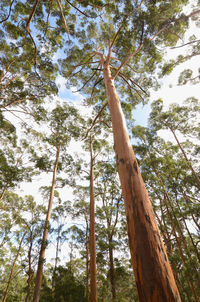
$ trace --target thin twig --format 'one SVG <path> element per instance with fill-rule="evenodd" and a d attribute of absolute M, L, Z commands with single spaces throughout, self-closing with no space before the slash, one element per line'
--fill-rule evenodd
<path fill-rule="evenodd" d="M 89 132 L 91 131 L 94 126 L 96 122 L 96 121 L 101 114 L 102 112 L 108 104 L 108 102 L 106 102 L 100 110 L 94 119 L 91 126 L 87 131 L 85 137 L 83 139 L 84 141 L 87 137 Z"/>
<path fill-rule="evenodd" d="M 114 44 L 117 38 L 117 37 L 119 34 L 121 30 L 124 25 L 124 23 L 123 23 L 127 18 L 133 14 L 139 9 L 140 9 L 141 6 L 144 0 L 142 0 L 139 6 L 126 16 L 124 17 L 121 23 L 121 25 L 115 35 L 111 44 L 111 50 L 112 48 L 112 47 Z"/>
<path fill-rule="evenodd" d="M 9 10 L 8 16 L 4 19 L 0 21 L 0 24 L 8 20 L 10 16 L 12 6 L 15 0 L 12 0 L 10 5 Z"/>
<path fill-rule="evenodd" d="M 142 100 L 143 104 L 144 104 L 145 101 L 141 94 L 138 92 L 138 90 L 129 84 L 127 79 L 123 76 L 124 75 L 120 73 L 119 75 L 127 84 L 129 88 L 132 95 L 134 95 L 132 93 L 132 89 L 137 93 Z"/>
<path fill-rule="evenodd" d="M 75 91 L 73 91 L 74 93 L 79 92 L 84 88 L 89 81 L 93 78 L 96 73 L 96 70 L 91 76 L 83 85 L 81 88 Z"/>
<path fill-rule="evenodd" d="M 100 75 L 99 76 L 96 82 L 95 82 L 93 87 L 92 90 L 90 98 L 92 99 L 94 92 L 95 87 L 103 80 L 103 77 L 99 79 Z"/>
<path fill-rule="evenodd" d="M 169 49 L 174 49 L 183 47 L 190 44 L 200 42 L 200 40 L 194 40 L 196 41 L 192 41 L 179 46 L 176 46 Z"/>
<path fill-rule="evenodd" d="M 85 16 L 89 18 L 91 17 L 89 16 L 85 13 L 72 4 L 70 1 L 66 0 L 66 2 L 80 13 Z"/>
<path fill-rule="evenodd" d="M 129 54 L 121 64 L 117 70 L 113 77 L 113 80 L 116 78 L 120 71 L 123 66 L 126 65 L 130 58 L 137 54 L 141 49 L 143 47 L 143 43 L 141 43 L 135 52 Z"/>

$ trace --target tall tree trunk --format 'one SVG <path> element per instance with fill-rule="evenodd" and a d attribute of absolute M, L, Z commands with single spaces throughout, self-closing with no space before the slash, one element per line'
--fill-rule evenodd
<path fill-rule="evenodd" d="M 193 168 L 191 163 L 187 156 L 187 155 L 179 141 L 175 132 L 170 126 L 169 128 L 171 131 L 181 151 L 185 159 L 189 165 L 189 167 L 199 187 L 200 187 L 200 179 L 197 174 Z"/>
<path fill-rule="evenodd" d="M 137 163 L 136 158 L 131 145 L 124 117 L 111 74 L 108 59 L 102 56 L 102 62 L 105 82 L 111 116 L 114 139 L 114 146 L 116 154 L 118 169 L 125 205 L 128 230 L 129 243 L 133 268 L 140 302 L 166 302 L 181 301 L 175 281 L 160 233 L 156 223 L 151 202 L 150 201 Z"/>
<path fill-rule="evenodd" d="M 39 258 L 37 271 L 35 285 L 34 291 L 33 302 L 39 302 L 42 279 L 43 269 L 45 257 L 45 252 L 47 241 L 49 228 L 49 224 L 52 210 L 52 206 L 56 182 L 56 175 L 58 166 L 59 158 L 59 154 L 60 148 L 58 144 L 57 146 L 56 159 L 54 165 L 52 181 L 52 183 L 49 200 L 44 229 L 43 233 L 43 237 L 41 245 L 40 253 Z"/>
<path fill-rule="evenodd" d="M 24 233 L 20 241 L 16 256 L 15 256 L 12 266 L 11 270 L 7 284 L 6 291 L 5 289 L 4 295 L 2 301 L 2 302 L 6 302 L 8 294 L 9 289 L 12 279 L 14 271 L 14 270 L 16 263 L 17 260 L 21 249 L 24 238 L 26 234 L 27 233 Z"/>
<path fill-rule="evenodd" d="M 33 237 L 32 230 L 30 230 L 30 244 L 28 252 L 28 264 L 29 262 L 28 276 L 27 285 L 28 283 L 26 296 L 25 298 L 25 302 L 28 302 L 29 300 L 31 286 L 31 282 L 33 278 L 34 273 L 33 272 L 31 262 L 32 244 L 33 246 Z"/>
<path fill-rule="evenodd" d="M 153 170 L 156 175 L 160 181 L 164 195 L 163 201 L 166 207 L 169 219 L 170 219 L 170 223 L 172 228 L 172 232 L 176 240 L 177 246 L 182 260 L 185 267 L 187 267 L 186 259 L 184 253 L 182 249 L 181 243 L 183 244 L 188 257 L 190 256 L 188 252 L 187 243 L 186 245 L 185 239 L 178 221 L 174 212 L 172 204 L 169 196 L 166 190 L 162 179 L 155 167 L 153 165 Z M 188 282 L 189 283 L 194 297 L 195 302 L 198 302 L 198 298 L 197 295 L 193 282 L 191 281 L 192 277 L 191 275 Z M 176 225 L 178 229 L 179 236 L 181 237 L 181 241 L 180 241 L 178 236 L 177 235 L 174 224 L 174 220 L 176 221 Z M 162 199 L 159 195 L 159 199 L 162 200 Z M 170 205 L 171 210 L 170 212 L 169 207 Z M 198 273 L 196 272 L 197 277 L 198 277 Z M 172 215 L 173 213 L 173 217 Z"/>
<path fill-rule="evenodd" d="M 51 289 L 52 297 L 54 297 L 54 289 L 55 283 L 54 285 L 55 274 L 58 262 L 59 249 L 60 239 L 61 226 L 59 224 L 58 227 L 57 237 L 56 250 L 56 254 L 54 266 L 52 277 L 52 287 Z"/>
<path fill-rule="evenodd" d="M 85 218 L 86 222 L 86 299 L 88 302 L 89 294 L 89 229 L 87 217 Z"/>
<path fill-rule="evenodd" d="M 97 300 L 97 291 L 96 270 L 96 248 L 95 229 L 95 210 L 94 189 L 94 165 L 93 150 L 92 139 L 90 135 L 90 302 L 96 302 Z"/>
<path fill-rule="evenodd" d="M 112 301 L 115 302 L 116 300 L 116 294 L 115 277 L 115 273 L 113 257 L 113 252 L 112 243 L 113 245 L 112 237 L 110 237 L 109 240 L 109 258 L 110 274 L 111 291 L 112 295 Z"/>

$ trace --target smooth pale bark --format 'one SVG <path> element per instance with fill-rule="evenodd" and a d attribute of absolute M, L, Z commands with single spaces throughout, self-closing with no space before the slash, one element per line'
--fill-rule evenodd
<path fill-rule="evenodd" d="M 96 302 L 97 300 L 97 289 L 96 270 L 96 248 L 95 227 L 95 210 L 94 189 L 94 160 L 93 156 L 92 137 L 90 140 L 90 297 L 89 301 L 92 302 Z"/>
<path fill-rule="evenodd" d="M 112 123 L 114 139 L 114 147 L 116 155 L 118 169 L 125 205 L 128 231 L 129 243 L 133 268 L 140 302 L 180 302 L 181 300 L 164 246 L 155 219 L 152 206 L 147 193 L 130 141 L 120 102 L 111 76 L 109 65 L 105 58 L 102 55 L 102 61 L 104 76 Z"/>
<path fill-rule="evenodd" d="M 20 251 L 22 246 L 23 241 L 26 234 L 25 232 L 22 237 L 18 248 L 17 253 L 14 259 L 11 270 L 7 284 L 6 289 L 4 293 L 4 295 L 2 301 L 2 302 L 6 302 L 9 290 L 10 285 L 13 277 L 14 271 L 15 266 L 18 258 L 19 256 Z"/>
<path fill-rule="evenodd" d="M 33 298 L 32 302 L 39 302 L 40 296 L 40 292 L 42 280 L 44 262 L 45 258 L 45 253 L 48 235 L 49 229 L 49 225 L 52 209 L 54 194 L 56 182 L 56 175 L 58 166 L 59 158 L 59 149 L 60 151 L 59 145 L 57 145 L 56 158 L 54 165 L 53 173 L 52 182 L 49 200 L 44 229 L 43 233 L 43 237 L 41 245 L 40 253 L 39 258 L 37 271 Z"/>

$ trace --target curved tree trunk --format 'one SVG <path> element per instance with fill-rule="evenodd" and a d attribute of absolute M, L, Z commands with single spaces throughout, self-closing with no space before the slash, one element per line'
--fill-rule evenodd
<path fill-rule="evenodd" d="M 45 257 L 45 253 L 47 241 L 49 229 L 49 224 L 52 210 L 52 206 L 53 202 L 55 188 L 56 182 L 56 175 L 58 166 L 59 156 L 59 151 L 60 149 L 58 144 L 57 146 L 56 159 L 54 165 L 52 181 L 52 183 L 49 200 L 47 213 L 45 223 L 43 234 L 43 238 L 42 240 L 39 258 L 37 271 L 35 285 L 34 291 L 33 302 L 39 302 L 41 285 L 42 281 L 43 268 L 44 264 Z"/>
<path fill-rule="evenodd" d="M 114 146 L 116 154 L 118 169 L 125 205 L 128 231 L 129 243 L 133 268 L 140 302 L 180 302 L 181 300 L 170 265 L 155 219 L 152 206 L 147 193 L 130 141 L 120 102 L 118 97 L 116 91 L 107 60 L 102 55 L 102 62 L 104 74 L 104 78 L 109 104 L 112 122 L 114 141 Z"/>
<path fill-rule="evenodd" d="M 92 139 L 90 136 L 90 302 L 96 302 L 97 300 L 97 291 L 96 270 L 96 248 L 95 229 L 95 210 L 94 189 L 94 163 L 93 152 Z"/>

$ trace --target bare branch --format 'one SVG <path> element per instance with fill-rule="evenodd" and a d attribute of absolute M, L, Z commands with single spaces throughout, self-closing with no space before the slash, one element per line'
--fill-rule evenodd
<path fill-rule="evenodd" d="M 65 17 L 63 11 L 61 4 L 59 0 L 56 0 L 58 4 L 62 19 L 64 23 L 64 26 L 68 35 L 70 35 L 70 33 L 68 25 L 67 25 Z"/>
<path fill-rule="evenodd" d="M 92 99 L 94 92 L 95 87 L 104 79 L 102 78 L 99 79 L 99 76 L 93 87 L 90 98 Z"/>
<path fill-rule="evenodd" d="M 113 80 L 116 78 L 123 66 L 124 66 L 128 63 L 129 59 L 135 55 L 140 51 L 143 46 L 143 43 L 141 43 L 135 52 L 129 54 L 121 64 L 112 78 L 113 78 Z"/>
<path fill-rule="evenodd" d="M 121 25 L 116 33 L 110 46 L 112 50 L 112 47 L 114 44 L 118 36 L 124 25 L 124 21 L 130 16 L 135 13 L 139 8 L 140 10 L 142 3 L 145 1 L 143 0 L 142 0 L 139 6 L 131 12 L 131 13 L 124 17 L 121 23 Z"/>
<path fill-rule="evenodd" d="M 29 34 L 30 32 L 30 28 L 29 27 L 33 17 L 36 11 L 37 6 L 40 0 L 36 0 L 34 4 L 33 8 L 29 17 L 26 24 L 26 29 Z"/>
<path fill-rule="evenodd" d="M 91 76 L 83 85 L 81 88 L 75 91 L 73 91 L 74 93 L 79 92 L 83 89 L 90 80 L 95 76 L 96 72 L 96 70 Z"/>
<path fill-rule="evenodd" d="M 16 100 L 12 101 L 9 103 L 5 105 L 0 105 L 0 108 L 2 108 L 6 109 L 6 107 L 17 104 L 24 102 L 26 99 L 21 99 L 23 100 Z"/>
<path fill-rule="evenodd" d="M 106 102 L 100 110 L 94 119 L 91 126 L 87 131 L 85 137 L 83 139 L 84 141 L 87 137 L 89 132 L 91 131 L 100 115 L 101 115 L 102 111 L 105 109 L 108 104 L 108 102 Z"/>
<path fill-rule="evenodd" d="M 130 85 L 128 81 L 125 76 L 121 73 L 119 75 L 127 84 L 132 95 L 134 95 L 132 93 L 132 89 L 136 91 L 135 92 L 139 95 L 139 97 L 142 99 L 143 105 L 145 101 L 141 94 L 139 93 L 137 89 Z"/>
<path fill-rule="evenodd" d="M 75 66 L 72 66 L 76 68 L 87 64 L 91 64 L 100 63 L 100 61 L 87 61 L 87 62 L 79 64 Z"/>
<path fill-rule="evenodd" d="M 0 24 L 8 20 L 10 16 L 12 6 L 15 0 L 12 0 L 10 4 L 8 15 L 6 18 L 0 21 Z"/>
<path fill-rule="evenodd" d="M 194 40 L 196 41 L 192 41 L 179 46 L 173 47 L 170 49 L 174 49 L 183 47 L 190 44 L 200 42 L 200 40 Z"/>
<path fill-rule="evenodd" d="M 35 67 L 37 63 L 36 60 L 37 58 L 37 54 L 38 50 L 37 52 L 37 47 L 35 42 L 30 32 L 30 28 L 29 31 L 27 31 L 34 45 L 34 56 L 33 60 Z"/>
<path fill-rule="evenodd" d="M 66 2 L 80 13 L 85 16 L 89 18 L 91 17 L 89 16 L 84 12 L 79 9 L 70 2 L 71 1 L 66 0 Z"/>

